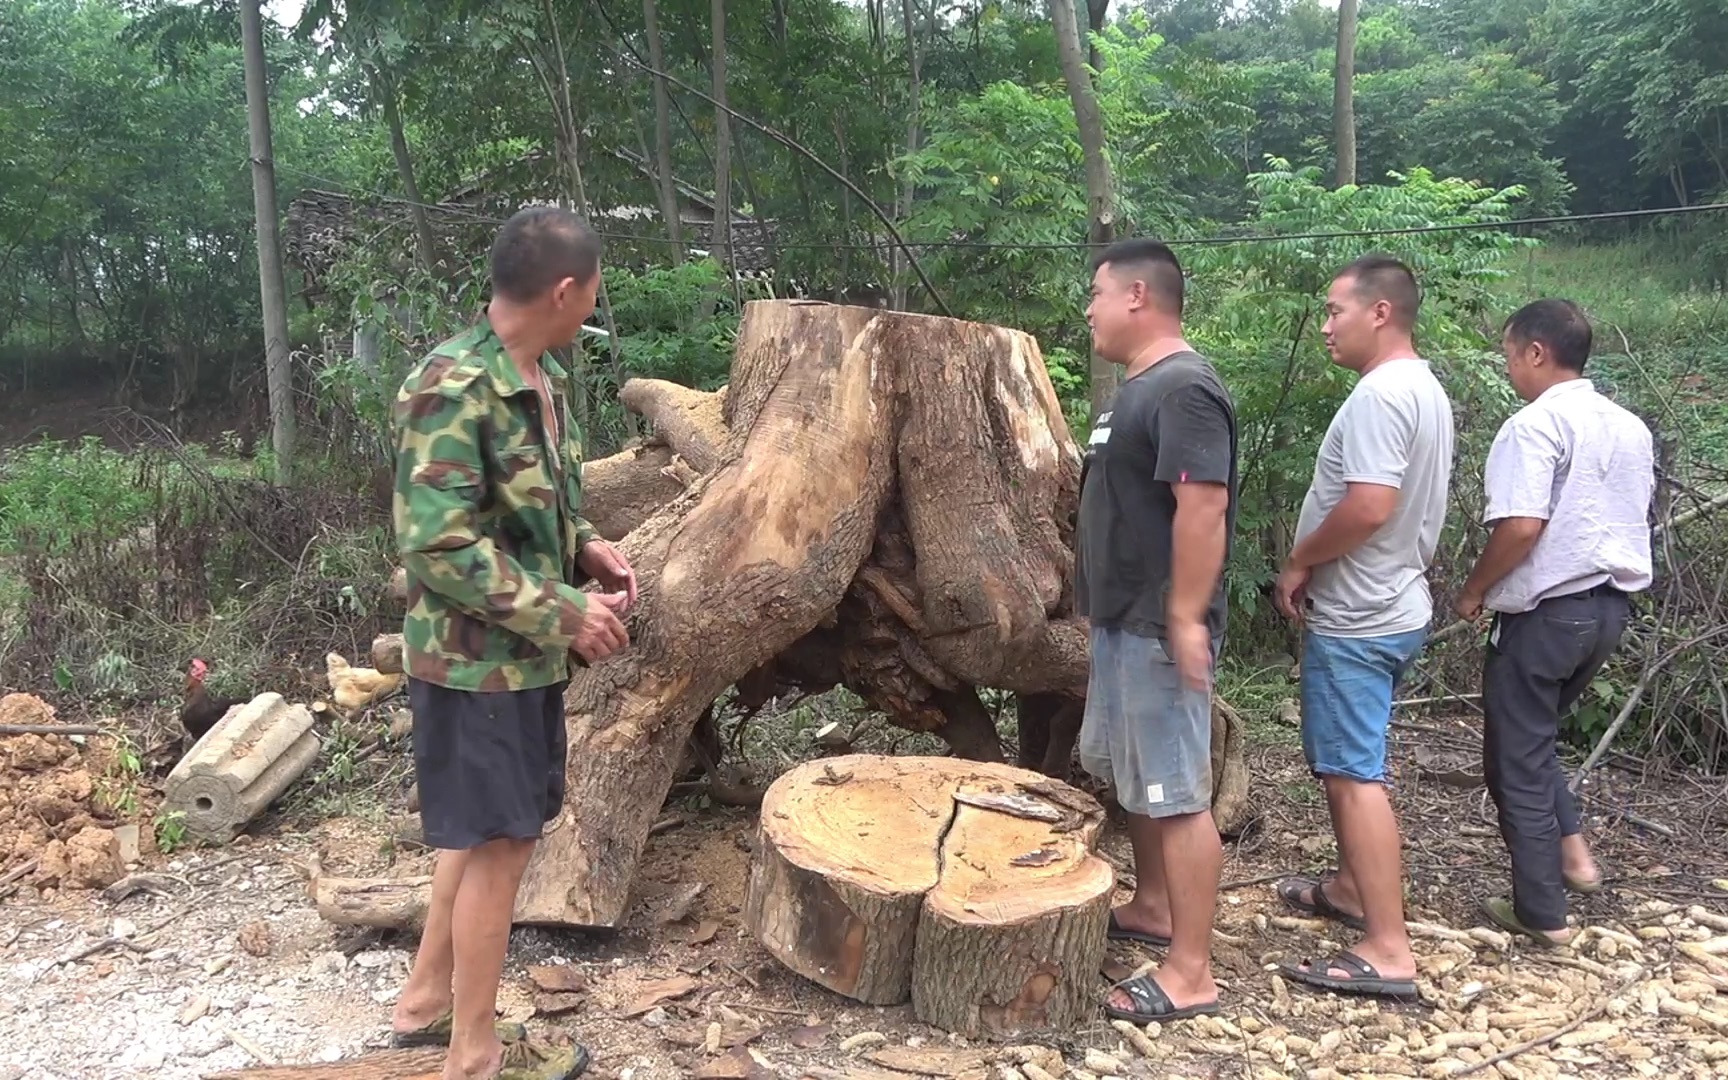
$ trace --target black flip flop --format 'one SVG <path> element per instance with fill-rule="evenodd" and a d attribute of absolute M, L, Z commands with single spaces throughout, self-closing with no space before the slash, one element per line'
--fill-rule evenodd
<path fill-rule="evenodd" d="M 1338 908 L 1325 893 L 1323 884 L 1333 876 L 1328 874 L 1318 878 L 1294 876 L 1281 880 L 1276 887 L 1277 896 L 1288 906 L 1299 913 L 1310 916 L 1331 919 L 1358 931 L 1366 931 L 1365 919 Z M 1312 901 L 1303 899 L 1303 891 L 1311 889 Z"/>
<path fill-rule="evenodd" d="M 1220 1010 L 1219 1002 L 1215 1000 L 1179 1008 L 1175 1007 L 1166 992 L 1150 975 L 1142 975 L 1121 982 L 1114 987 L 1125 992 L 1135 1001 L 1136 1009 L 1126 1010 L 1110 1005 L 1107 998 L 1103 1009 L 1110 1018 L 1141 1024 L 1153 1021 L 1172 1021 L 1204 1015 L 1217 1014 Z"/>
<path fill-rule="evenodd" d="M 1384 978 L 1371 964 L 1346 949 L 1330 957 L 1303 961 L 1306 967 L 1290 963 L 1279 964 L 1279 973 L 1287 980 L 1337 993 L 1381 997 L 1402 1001 L 1420 1000 L 1420 993 L 1414 979 Z M 1335 967 L 1350 973 L 1342 978 L 1328 974 Z"/>
<path fill-rule="evenodd" d="M 1121 925 L 1114 911 L 1109 916 L 1107 935 L 1108 940 L 1127 941 L 1157 947 L 1168 947 L 1171 943 L 1170 937 L 1133 930 Z"/>

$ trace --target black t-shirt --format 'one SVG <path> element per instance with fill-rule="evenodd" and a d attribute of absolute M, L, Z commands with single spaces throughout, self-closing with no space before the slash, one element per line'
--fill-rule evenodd
<path fill-rule="evenodd" d="M 1184 351 L 1168 356 L 1126 382 L 1117 392 L 1108 411 L 1099 416 L 1086 449 L 1076 543 L 1076 610 L 1094 624 L 1152 637 L 1165 636 L 1166 602 L 1172 574 L 1172 526 L 1176 505 L 1172 484 L 1180 482 L 1227 483 L 1226 560 L 1237 513 L 1237 430 L 1232 399 L 1211 364 L 1194 352 Z M 1207 627 L 1215 638 L 1223 633 L 1227 614 L 1222 575 L 1207 612 Z"/>

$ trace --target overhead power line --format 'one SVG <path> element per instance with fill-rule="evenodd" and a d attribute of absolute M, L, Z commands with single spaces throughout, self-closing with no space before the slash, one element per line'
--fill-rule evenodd
<path fill-rule="evenodd" d="M 1513 230 L 1534 226 L 1673 216 L 1728 210 L 1728 201 L 1683 206 L 1635 209 L 1514 219 L 1504 219 L 1354 230 L 1289 233 L 1223 233 L 1202 237 L 1160 237 L 1169 246 L 1208 246 L 1310 240 L 1364 239 L 1377 237 L 1485 230 Z M 1105 245 L 1091 242 L 1015 242 L 952 240 L 905 240 L 905 246 L 919 249 L 1016 250 L 1088 250 Z M 318 182 L 352 197 L 368 198 L 465 217 L 480 223 L 502 224 L 504 219 L 456 206 L 420 203 L 396 196 L 360 193 L 340 182 L 279 163 L 278 167 Z M 802 241 L 774 243 L 777 250 L 884 250 L 891 242 Z M 667 244 L 668 237 L 595 229 L 602 238 L 658 245 Z"/>

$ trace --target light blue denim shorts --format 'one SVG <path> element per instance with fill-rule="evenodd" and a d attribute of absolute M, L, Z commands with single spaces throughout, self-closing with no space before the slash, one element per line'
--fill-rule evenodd
<path fill-rule="evenodd" d="M 1387 737 L 1395 689 L 1421 650 L 1429 633 L 1425 627 L 1413 631 L 1383 636 L 1352 638 L 1305 632 L 1300 673 L 1301 733 L 1304 753 L 1310 769 L 1318 776 L 1336 776 L 1364 782 L 1386 781 Z"/>

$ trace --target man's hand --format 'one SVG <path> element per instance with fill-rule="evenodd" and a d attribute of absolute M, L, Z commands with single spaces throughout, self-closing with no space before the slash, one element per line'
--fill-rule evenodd
<path fill-rule="evenodd" d="M 579 630 L 571 646 L 571 651 L 577 654 L 587 663 L 595 664 L 629 645 L 627 631 L 615 612 L 627 609 L 629 598 L 625 592 L 587 594 L 588 604 Z"/>
<path fill-rule="evenodd" d="M 1275 603 L 1279 611 L 1292 621 L 1300 623 L 1303 619 L 1302 610 L 1306 587 L 1312 574 L 1311 568 L 1297 566 L 1286 564 L 1277 579 L 1274 592 Z"/>
<path fill-rule="evenodd" d="M 1169 625 L 1166 634 L 1172 659 L 1185 685 L 1195 691 L 1209 691 L 1211 683 L 1211 638 L 1202 622 L 1180 621 Z"/>
<path fill-rule="evenodd" d="M 1484 596 L 1478 593 L 1467 591 L 1460 594 L 1455 601 L 1454 610 L 1459 617 L 1467 621 L 1475 621 L 1482 615 L 1484 606 Z"/>
<path fill-rule="evenodd" d="M 637 595 L 637 584 L 634 572 L 625 558 L 613 545 L 602 539 L 594 539 L 583 546 L 578 557 L 578 566 L 605 590 L 623 594 L 625 599 L 620 612 L 627 611 L 634 605 Z"/>

